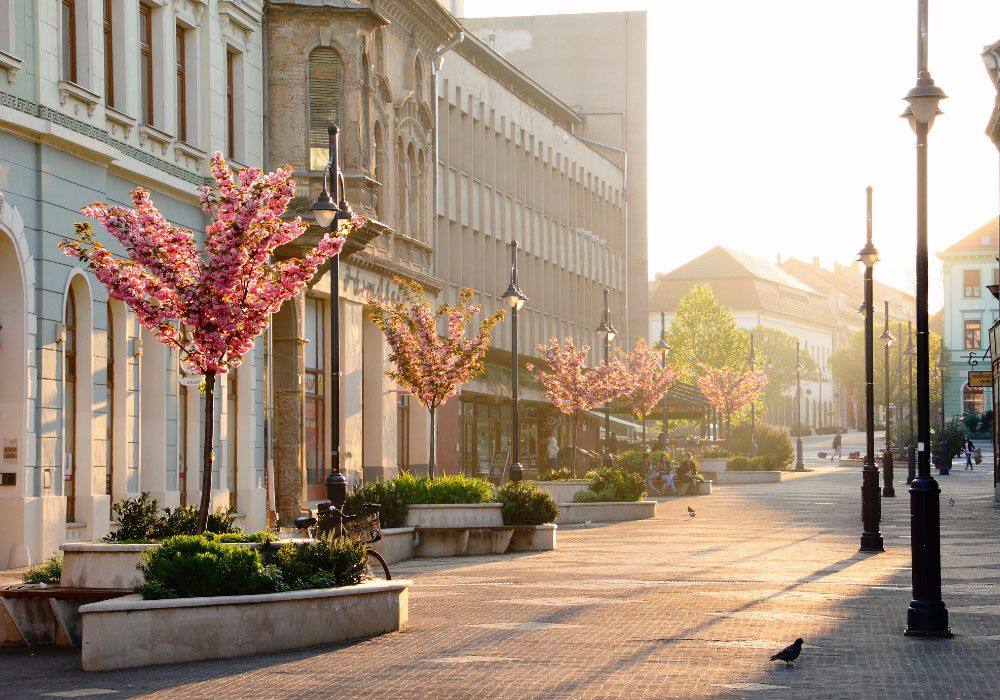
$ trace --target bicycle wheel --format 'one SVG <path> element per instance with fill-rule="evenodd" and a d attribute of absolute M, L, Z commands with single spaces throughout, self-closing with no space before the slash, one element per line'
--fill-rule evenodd
<path fill-rule="evenodd" d="M 371 548 L 367 548 L 367 556 L 365 570 L 365 574 L 367 578 L 382 578 L 385 580 L 391 580 L 391 576 L 388 565 L 382 556 L 377 552 Z"/>

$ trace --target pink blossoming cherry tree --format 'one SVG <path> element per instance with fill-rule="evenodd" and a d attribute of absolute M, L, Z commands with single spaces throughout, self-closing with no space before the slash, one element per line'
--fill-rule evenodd
<path fill-rule="evenodd" d="M 586 344 L 577 349 L 572 338 L 567 336 L 563 345 L 553 336 L 547 345 L 539 344 L 534 346 L 540 357 L 548 366 L 548 370 L 537 368 L 532 363 L 526 363 L 526 367 L 536 381 L 542 385 L 544 394 L 557 410 L 571 418 L 572 461 L 575 470 L 576 453 L 575 449 L 578 418 L 602 403 L 611 401 L 625 394 L 626 386 L 623 368 L 620 363 L 614 361 L 607 365 L 603 364 L 595 368 L 587 368 L 586 361 L 590 348 Z"/>
<path fill-rule="evenodd" d="M 217 376 L 237 367 L 284 302 L 298 294 L 326 260 L 340 253 L 347 233 L 365 223 L 359 216 L 323 237 L 304 257 L 273 261 L 274 250 L 298 238 L 307 229 L 300 218 L 281 219 L 295 191 L 290 166 L 266 174 L 259 168 L 243 168 L 235 177 L 219 152 L 209 162 L 216 186 L 200 188 L 201 208 L 209 220 L 201 248 L 192 231 L 171 225 L 153 204 L 148 190 L 139 187 L 131 192 L 134 209 L 96 202 L 81 211 L 96 220 L 123 246 L 125 257 L 116 256 L 98 241 L 90 223 L 76 223 L 76 240 L 60 243 L 63 252 L 84 262 L 106 288 L 110 298 L 122 301 L 134 312 L 141 326 L 154 333 L 159 342 L 178 349 L 181 360 L 192 372 L 203 376 L 205 389 L 202 487 L 197 532 L 205 531 L 210 505 L 214 426 L 214 398 Z"/>
<path fill-rule="evenodd" d="M 430 435 L 428 473 L 431 478 L 435 476 L 436 427 L 435 420 L 437 408 L 457 393 L 459 387 L 482 372 L 493 327 L 504 317 L 504 311 L 500 310 L 483 319 L 475 333 L 466 336 L 466 328 L 482 309 L 479 304 L 468 304 L 473 294 L 471 289 L 460 290 L 456 305 L 442 304 L 432 311 L 419 283 L 394 277 L 393 281 L 400 288 L 402 299 L 387 304 L 369 296 L 367 303 L 371 306 L 370 319 L 382 331 L 391 351 L 390 357 L 393 367 L 385 373 L 398 384 L 408 389 L 420 404 L 430 411 Z M 438 335 L 438 324 L 443 319 L 447 324 L 444 336 Z"/>
<path fill-rule="evenodd" d="M 731 415 L 757 399 L 764 389 L 768 380 L 762 371 L 741 371 L 725 368 L 715 368 L 700 363 L 699 367 L 702 373 L 697 380 L 699 388 L 706 398 L 727 421 L 727 433 L 731 434 Z"/>
<path fill-rule="evenodd" d="M 627 401 L 634 416 L 642 423 L 643 444 L 646 445 L 646 419 L 663 398 L 669 387 L 678 379 L 678 372 L 672 367 L 661 367 L 644 338 L 637 337 L 632 352 L 623 353 L 619 350 L 617 359 L 623 372 L 622 382 L 624 390 L 623 398 Z"/>

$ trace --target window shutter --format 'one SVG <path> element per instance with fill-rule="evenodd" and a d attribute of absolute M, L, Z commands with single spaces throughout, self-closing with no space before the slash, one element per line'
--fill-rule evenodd
<path fill-rule="evenodd" d="M 308 90 L 309 98 L 309 129 L 310 167 L 315 170 L 322 169 L 327 161 L 328 126 L 331 121 L 340 124 L 339 112 L 342 83 L 342 64 L 338 53 L 333 48 L 321 47 L 311 52 L 309 59 Z"/>

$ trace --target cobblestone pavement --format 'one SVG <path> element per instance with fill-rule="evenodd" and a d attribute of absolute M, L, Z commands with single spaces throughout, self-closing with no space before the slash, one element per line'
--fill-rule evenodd
<path fill-rule="evenodd" d="M 661 501 L 654 521 L 561 528 L 557 551 L 499 557 L 417 560 L 394 566 L 394 576 L 412 578 L 410 624 L 405 631 L 342 646 L 247 658 L 105 673 L 83 674 L 73 653 L 52 651 L 0 650 L 0 697 L 359 698 L 803 698 L 886 697 L 984 698 L 1000 695 L 1000 628 L 1000 556 L 997 545 L 999 512 L 992 508 L 992 470 L 962 471 L 960 465 L 941 481 L 944 595 L 956 637 L 950 640 L 909 639 L 902 635 L 910 593 L 908 494 L 897 476 L 897 498 L 882 500 L 886 553 L 859 554 L 859 470 L 808 459 L 811 472 L 789 476 L 782 484 L 717 488 L 712 495 Z M 806 640 L 801 660 L 793 669 L 769 662 L 767 657 L 799 636 Z M 825 448 L 826 438 L 807 441 L 806 455 Z M 851 434 L 844 448 L 856 449 L 857 434 Z"/>

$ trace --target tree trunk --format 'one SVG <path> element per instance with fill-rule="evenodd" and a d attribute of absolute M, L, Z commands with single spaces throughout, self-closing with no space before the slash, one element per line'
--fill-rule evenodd
<path fill-rule="evenodd" d="M 211 499 L 212 481 L 214 425 L 214 396 L 216 380 L 216 374 L 208 371 L 205 376 L 204 440 L 202 466 L 202 491 L 196 533 L 201 534 L 206 530 Z"/>
<path fill-rule="evenodd" d="M 435 475 L 436 453 L 436 407 L 429 407 L 430 419 L 429 453 L 428 470 L 428 476 L 433 479 Z"/>
<path fill-rule="evenodd" d="M 642 441 L 644 450 L 647 446 L 646 422 L 645 414 L 643 414 L 642 421 Z"/>
<path fill-rule="evenodd" d="M 576 442 L 577 444 L 577 431 L 579 417 L 575 412 L 571 417 L 570 444 L 569 459 L 571 468 L 575 477 L 577 473 L 576 465 L 577 457 Z"/>
<path fill-rule="evenodd" d="M 727 425 L 727 440 L 729 444 L 731 450 L 732 443 L 731 420 L 731 415 L 726 415 Z"/>

